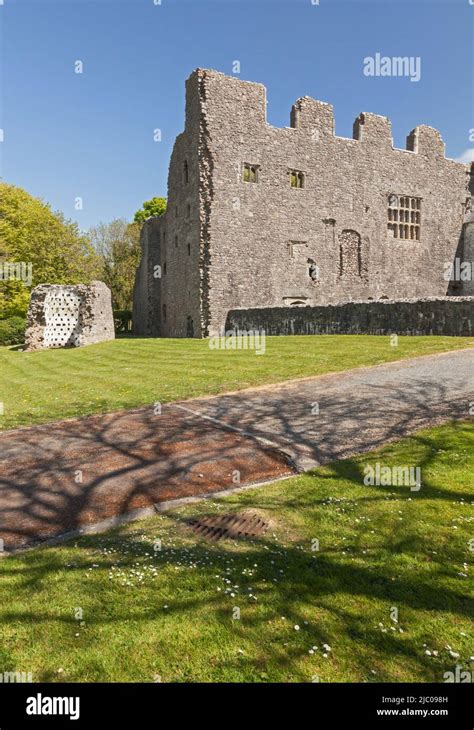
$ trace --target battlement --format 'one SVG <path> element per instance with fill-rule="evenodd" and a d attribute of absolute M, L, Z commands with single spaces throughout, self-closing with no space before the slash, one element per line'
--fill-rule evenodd
<path fill-rule="evenodd" d="M 392 147 L 393 143 L 390 120 L 386 117 L 371 113 L 363 112 L 355 120 L 353 126 L 353 139 L 360 141 L 363 144 L 371 144 L 380 145 L 384 147 Z"/>
<path fill-rule="evenodd" d="M 291 108 L 290 119 L 291 128 L 302 130 L 306 130 L 313 134 L 316 129 L 322 136 L 335 136 L 334 114 L 332 105 L 328 103 L 316 100 L 310 97 L 306 96 L 299 98 Z"/>
<path fill-rule="evenodd" d="M 430 155 L 445 157 L 445 145 L 439 132 L 435 129 L 429 126 L 421 125 L 411 131 L 407 138 L 406 145 L 407 150 L 420 154 Z"/>
<path fill-rule="evenodd" d="M 198 68 L 191 74 L 186 83 L 186 130 L 196 119 L 196 104 L 205 116 L 225 118 L 229 126 L 249 132 L 252 128 L 265 126 L 275 130 L 267 121 L 267 108 L 266 87 L 260 83 L 244 81 L 237 77 L 226 75 L 218 71 Z M 294 130 L 298 134 L 307 134 L 314 141 L 336 137 L 333 106 L 329 103 L 305 96 L 297 99 L 290 109 L 290 126 L 283 129 Z M 359 141 L 362 145 L 388 149 L 401 149 L 393 147 L 391 121 L 386 117 L 371 112 L 361 112 L 354 121 L 352 141 Z M 429 126 L 419 125 L 407 135 L 405 151 L 425 156 L 445 157 L 445 146 L 439 131 Z M 349 139 L 341 136 L 337 139 Z"/>
<path fill-rule="evenodd" d="M 191 74 L 186 83 L 186 130 L 196 121 L 196 105 L 206 117 L 227 116 L 235 128 L 247 129 L 256 125 L 260 126 L 266 124 L 266 87 L 262 84 L 244 81 L 234 77 L 212 70 L 198 68 Z"/>

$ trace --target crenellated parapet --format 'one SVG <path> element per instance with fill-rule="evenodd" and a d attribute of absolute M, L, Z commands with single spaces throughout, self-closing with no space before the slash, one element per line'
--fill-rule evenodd
<path fill-rule="evenodd" d="M 307 130 L 314 134 L 315 129 L 321 137 L 329 137 L 334 136 L 335 131 L 334 126 L 334 118 L 333 107 L 331 104 L 316 100 L 310 97 L 306 96 L 298 99 L 292 107 L 290 117 L 291 127 L 296 129 Z"/>
<path fill-rule="evenodd" d="M 413 129 L 407 137 L 406 145 L 406 149 L 415 153 L 427 156 L 441 157 L 445 157 L 445 145 L 438 130 L 432 127 L 425 125 L 419 125 Z"/>
<path fill-rule="evenodd" d="M 353 139 L 360 141 L 363 145 L 367 144 L 379 146 L 387 148 L 391 148 L 393 144 L 390 120 L 386 117 L 371 113 L 361 112 L 353 123 Z"/>
<path fill-rule="evenodd" d="M 196 122 L 196 116 L 202 113 L 210 120 L 224 119 L 236 129 L 246 130 L 256 126 L 266 125 L 266 89 L 263 84 L 243 81 L 236 77 L 230 77 L 214 70 L 196 69 L 186 81 L 186 129 L 190 130 Z"/>
<path fill-rule="evenodd" d="M 196 69 L 187 80 L 186 93 L 186 129 L 188 130 L 195 124 L 198 117 L 203 114 L 208 122 L 227 126 L 235 130 L 250 133 L 252 129 L 269 127 L 267 120 L 266 88 L 263 84 L 247 81 L 212 70 Z M 297 98 L 290 110 L 290 128 L 302 134 L 306 133 L 313 139 L 329 139 L 335 136 L 335 122 L 333 105 L 307 96 Z M 364 145 L 388 150 L 394 149 L 391 122 L 387 117 L 368 112 L 361 112 L 354 121 L 352 141 L 357 141 Z M 427 157 L 441 158 L 445 156 L 445 146 L 439 131 L 427 125 L 419 125 L 408 134 L 406 141 L 406 150 Z"/>

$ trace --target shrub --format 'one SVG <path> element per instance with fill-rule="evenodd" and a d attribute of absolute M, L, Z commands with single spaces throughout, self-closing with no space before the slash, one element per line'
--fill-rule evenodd
<path fill-rule="evenodd" d="M 26 322 L 26 318 L 16 316 L 1 320 L 0 321 L 0 346 L 10 346 L 24 343 L 25 339 Z"/>

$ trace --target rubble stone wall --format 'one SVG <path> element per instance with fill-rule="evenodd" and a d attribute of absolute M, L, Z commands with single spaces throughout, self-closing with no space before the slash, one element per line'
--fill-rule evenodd
<path fill-rule="evenodd" d="M 26 346 L 28 350 L 68 347 L 79 347 L 85 345 L 115 339 L 114 323 L 110 289 L 102 282 L 97 281 L 87 285 L 53 285 L 45 284 L 35 287 L 31 293 L 26 334 Z"/>

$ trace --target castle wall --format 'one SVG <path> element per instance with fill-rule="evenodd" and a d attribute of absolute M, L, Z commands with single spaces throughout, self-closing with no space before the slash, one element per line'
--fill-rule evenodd
<path fill-rule="evenodd" d="M 366 334 L 375 335 L 427 335 L 472 336 L 474 332 L 474 298 L 468 296 L 460 297 L 450 296 L 436 298 L 387 300 L 366 302 L 351 302 L 340 304 L 288 308 L 248 309 L 233 310 L 228 313 L 225 331 L 263 332 L 267 335 Z"/>
<path fill-rule="evenodd" d="M 147 220 L 142 226 L 140 240 L 142 254 L 139 267 L 136 272 L 133 295 L 133 331 L 135 335 L 151 336 L 156 337 L 161 335 L 161 288 L 160 284 L 161 264 L 161 251 L 162 221 L 161 217 L 154 217 Z"/>
<path fill-rule="evenodd" d="M 390 122 L 384 117 L 362 112 L 354 123 L 353 140 L 334 136 L 333 106 L 307 97 L 297 100 L 291 111 L 291 127 L 275 128 L 266 123 L 266 90 L 262 84 L 247 82 L 212 71 L 197 69 L 186 82 L 186 130 L 176 140 L 171 159 L 168 180 L 168 208 L 165 215 L 148 223 L 154 232 L 145 248 L 135 287 L 134 331 L 155 336 L 196 337 L 213 335 L 224 326 L 229 309 L 324 304 L 337 302 L 438 296 L 471 293 L 446 281 L 444 267 L 464 249 L 461 234 L 469 194 L 469 167 L 444 158 L 444 144 L 437 130 L 422 125 L 409 133 L 406 150 L 393 149 Z M 409 240 L 396 238 L 390 216 L 419 217 Z M 243 181 L 244 164 L 256 165 L 257 182 Z M 290 187 L 290 170 L 303 175 L 303 187 Z M 157 281 L 149 277 L 155 263 L 162 266 L 162 278 Z M 390 195 L 396 195 L 396 213 L 388 203 Z"/>
<path fill-rule="evenodd" d="M 209 273 L 210 308 L 209 335 L 223 327 L 228 310 L 239 307 L 276 307 L 298 301 L 308 304 L 386 298 L 440 296 L 447 294 L 444 264 L 452 260 L 458 247 L 465 211 L 469 180 L 468 167 L 444 158 L 444 145 L 437 130 L 420 126 L 407 137 L 407 150 L 393 149 L 389 120 L 373 114 L 361 113 L 354 125 L 354 139 L 335 137 L 332 106 L 306 97 L 297 101 L 292 110 L 292 127 L 281 129 L 266 124 L 265 88 L 261 85 L 242 81 L 214 72 L 202 72 L 206 101 L 203 111 L 209 138 L 209 153 L 213 162 L 213 186 L 210 213 L 210 252 L 212 264 Z M 420 240 L 396 240 L 388 229 L 388 195 L 421 198 Z M 243 182 L 243 163 L 258 165 L 258 183 Z M 289 170 L 301 171 L 305 177 L 303 189 L 289 187 Z M 308 274 L 312 261 L 320 275 L 316 280 Z"/>
<path fill-rule="evenodd" d="M 474 296 L 474 214 L 471 214 L 470 219 L 465 224 L 463 230 L 463 238 L 462 255 L 459 259 L 466 264 L 470 264 L 471 276 L 464 281 L 462 285 L 463 294 Z"/>
<path fill-rule="evenodd" d="M 200 244 L 199 201 L 199 169 L 196 139 L 192 133 L 184 132 L 176 141 L 171 159 L 168 182 L 168 207 L 163 221 L 161 255 L 162 268 L 161 291 L 161 336 L 188 337 L 186 336 L 201 337 Z"/>
<path fill-rule="evenodd" d="M 202 113 L 202 102 L 197 80 L 192 77 L 187 81 L 186 102 L 186 130 L 176 138 L 169 166 L 167 211 L 163 216 L 146 220 L 142 232 L 142 259 L 136 274 L 134 293 L 133 326 L 135 334 L 170 337 L 202 337 L 202 277 L 200 182 L 201 170 L 199 150 L 200 128 Z M 154 274 L 156 265 L 160 265 L 160 277 Z"/>

